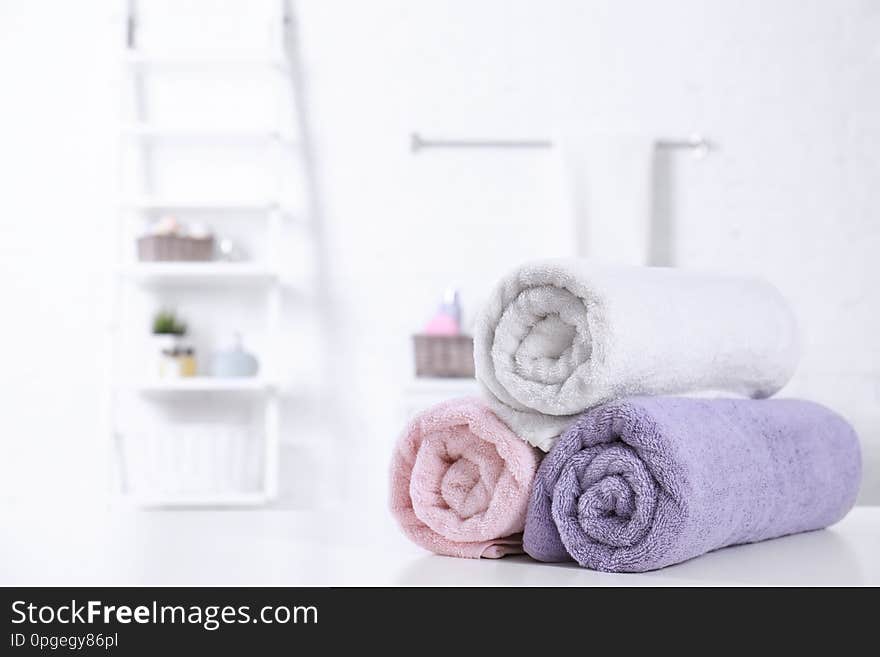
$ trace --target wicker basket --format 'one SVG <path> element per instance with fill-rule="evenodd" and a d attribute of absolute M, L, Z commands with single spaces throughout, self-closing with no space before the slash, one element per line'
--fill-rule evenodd
<path fill-rule="evenodd" d="M 197 238 L 174 235 L 149 235 L 139 238 L 137 242 L 138 250 L 138 257 L 140 261 L 207 261 L 213 259 L 214 247 L 214 237 Z"/>
<path fill-rule="evenodd" d="M 474 378 L 473 344 L 473 338 L 465 335 L 451 336 L 413 335 L 417 377 Z"/>

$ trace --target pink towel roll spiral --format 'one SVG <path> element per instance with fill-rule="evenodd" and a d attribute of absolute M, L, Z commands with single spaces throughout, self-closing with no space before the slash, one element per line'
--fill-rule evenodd
<path fill-rule="evenodd" d="M 397 443 L 392 460 L 391 477 L 391 510 L 406 535 L 415 543 L 438 554 L 474 558 L 494 558 L 522 552 L 522 533 L 532 483 L 539 461 L 538 452 L 511 431 L 479 399 L 463 398 L 438 404 L 415 417 Z"/>

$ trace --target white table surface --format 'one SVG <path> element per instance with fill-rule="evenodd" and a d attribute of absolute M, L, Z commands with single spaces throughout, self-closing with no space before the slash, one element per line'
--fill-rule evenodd
<path fill-rule="evenodd" d="M 509 557 L 499 560 L 471 560 L 434 556 L 406 542 L 386 515 L 372 521 L 357 513 L 276 511 L 149 511 L 115 510 L 88 515 L 66 512 L 5 512 L 0 549 L 0 585 L 529 585 L 568 585 L 585 586 L 640 585 L 880 585 L 880 507 L 858 507 L 831 529 L 721 550 L 663 570 L 642 574 L 604 574 L 565 564 L 541 564 L 524 557 Z"/>

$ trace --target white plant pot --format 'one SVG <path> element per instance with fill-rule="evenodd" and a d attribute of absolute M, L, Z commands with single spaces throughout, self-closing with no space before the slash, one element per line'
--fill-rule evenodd
<path fill-rule="evenodd" d="M 152 356 L 155 360 L 155 374 L 160 378 L 179 378 L 179 367 L 175 358 L 168 356 L 165 352 L 172 351 L 180 346 L 181 340 L 180 336 L 169 334 L 153 334 L 150 336 Z"/>
<path fill-rule="evenodd" d="M 180 336 L 169 334 L 151 334 L 151 340 L 155 354 L 160 354 L 166 350 L 172 350 L 179 346 L 181 340 Z"/>

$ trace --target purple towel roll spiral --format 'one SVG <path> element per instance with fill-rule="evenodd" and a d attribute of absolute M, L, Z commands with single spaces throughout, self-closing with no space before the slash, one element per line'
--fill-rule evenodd
<path fill-rule="evenodd" d="M 837 414 L 815 403 L 797 400 L 752 400 L 637 397 L 604 404 L 581 415 L 543 460 L 533 489 L 525 527 L 524 548 L 529 555 L 541 561 L 575 561 L 587 568 L 612 572 L 640 572 L 668 566 L 726 546 L 757 541 L 825 527 L 841 519 L 854 504 L 861 479 L 861 453 L 853 428 Z"/>

